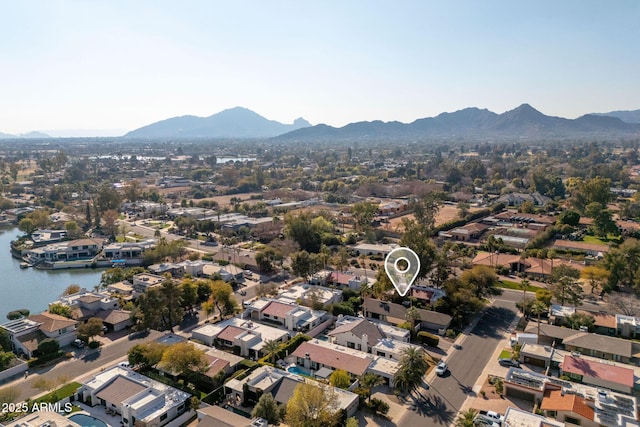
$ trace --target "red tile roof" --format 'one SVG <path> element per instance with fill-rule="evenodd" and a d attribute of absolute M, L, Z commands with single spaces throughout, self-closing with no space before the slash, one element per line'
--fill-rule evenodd
<path fill-rule="evenodd" d="M 295 306 L 274 301 L 273 301 L 265 307 L 262 311 L 263 314 L 267 314 L 273 317 L 285 318 L 286 314 L 295 308 Z"/>
<path fill-rule="evenodd" d="M 561 366 L 563 372 L 567 372 L 587 377 L 604 379 L 604 380 L 632 387 L 634 386 L 634 370 L 589 360 L 579 357 L 566 355 Z"/>
<path fill-rule="evenodd" d="M 226 341 L 233 342 L 235 338 L 236 337 L 245 331 L 244 329 L 230 325 L 225 328 L 218 334 L 217 339 L 218 339 Z"/>
<path fill-rule="evenodd" d="M 587 405 L 585 399 L 574 394 L 565 394 L 560 390 L 552 390 L 543 399 L 541 405 L 541 410 L 556 411 L 564 411 L 573 413 L 581 416 L 592 421 L 594 418 L 594 409 Z"/>
<path fill-rule="evenodd" d="M 358 376 L 364 374 L 366 370 L 373 361 L 363 353 L 364 357 L 360 357 L 347 353 L 347 352 L 323 346 L 315 345 L 309 342 L 305 342 L 296 349 L 293 355 L 300 358 L 305 358 L 308 353 L 311 361 L 336 369 L 341 369 Z"/>

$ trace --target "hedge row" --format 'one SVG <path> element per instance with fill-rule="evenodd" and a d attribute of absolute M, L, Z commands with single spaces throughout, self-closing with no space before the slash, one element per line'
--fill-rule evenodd
<path fill-rule="evenodd" d="M 276 354 L 275 360 L 283 359 L 292 353 L 304 342 L 311 340 L 312 338 L 306 335 L 302 334 L 298 334 L 290 340 L 285 343 L 281 344 L 280 348 Z M 272 358 L 270 355 L 266 355 L 257 361 L 261 365 L 268 365 L 272 366 L 270 361 Z"/>

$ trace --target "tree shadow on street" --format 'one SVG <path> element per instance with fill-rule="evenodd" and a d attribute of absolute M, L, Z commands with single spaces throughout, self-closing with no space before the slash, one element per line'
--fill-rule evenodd
<path fill-rule="evenodd" d="M 427 395 L 423 394 L 419 391 L 416 391 L 415 401 L 410 407 L 411 410 L 422 416 L 431 418 L 433 420 L 438 424 L 449 426 L 452 425 L 455 414 L 452 410 L 448 408 L 446 402 L 439 396 L 431 394 Z"/>

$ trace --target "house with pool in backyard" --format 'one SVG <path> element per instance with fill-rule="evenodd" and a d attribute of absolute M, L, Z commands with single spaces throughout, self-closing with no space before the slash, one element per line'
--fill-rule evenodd
<path fill-rule="evenodd" d="M 150 426 L 181 425 L 196 415 L 189 405 L 190 394 L 144 376 L 126 367 L 116 366 L 98 373 L 84 383 L 77 391 L 79 400 L 93 407 L 98 406 L 104 407 L 105 415 L 116 416 L 123 425 L 132 427 L 140 424 Z"/>

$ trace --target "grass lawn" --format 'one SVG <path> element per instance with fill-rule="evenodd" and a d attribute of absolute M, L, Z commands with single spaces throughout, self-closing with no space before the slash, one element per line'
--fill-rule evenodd
<path fill-rule="evenodd" d="M 502 351 L 499 356 L 500 359 L 506 358 L 507 359 L 511 359 L 512 355 L 511 351 L 509 350 L 502 350 Z"/>
<path fill-rule="evenodd" d="M 610 242 L 620 242 L 620 238 L 619 236 L 609 235 L 605 238 L 601 238 L 594 236 L 589 235 L 585 235 L 583 238 L 583 242 L 593 244 L 597 244 L 606 245 Z"/>
<path fill-rule="evenodd" d="M 77 389 L 82 385 L 77 382 L 72 382 L 65 385 L 35 400 L 35 402 L 49 402 L 54 403 L 50 400 L 55 394 L 55 401 L 61 400 L 74 394 Z"/>
<path fill-rule="evenodd" d="M 504 280 L 500 280 L 497 286 L 500 288 L 512 289 L 517 290 L 522 290 L 519 283 L 514 281 Z M 540 289 L 544 289 L 544 288 L 537 286 L 530 285 L 526 288 L 528 292 L 535 292 Z"/>

